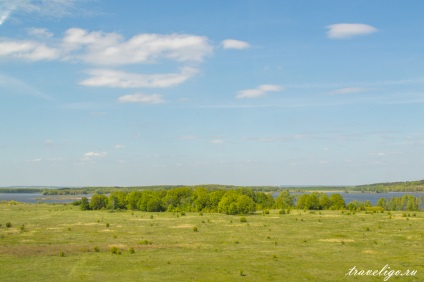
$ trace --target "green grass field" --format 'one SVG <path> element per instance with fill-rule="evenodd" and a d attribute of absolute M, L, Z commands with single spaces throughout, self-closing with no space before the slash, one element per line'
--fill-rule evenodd
<path fill-rule="evenodd" d="M 22 204 L 14 205 L 0 204 L 0 281 L 384 281 L 384 276 L 345 276 L 354 265 L 359 270 L 380 270 L 387 264 L 394 270 L 418 270 L 415 277 L 392 277 L 387 281 L 424 281 L 424 213 L 407 212 L 406 217 L 400 212 L 367 214 L 363 211 L 353 214 L 337 211 L 324 211 L 312 213 L 293 209 L 290 214 L 279 214 L 277 210 L 266 214 L 247 215 L 245 223 L 240 222 L 241 216 L 189 213 L 185 215 L 169 213 L 150 213 L 135 211 L 81 211 L 78 207 L 70 205 Z M 110 250 L 114 245 L 122 254 L 112 254 Z M 9 228 L 5 227 L 7 222 L 13 225 Z"/>

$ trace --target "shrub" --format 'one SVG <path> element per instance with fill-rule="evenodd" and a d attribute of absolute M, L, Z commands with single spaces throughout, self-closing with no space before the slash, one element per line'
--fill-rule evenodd
<path fill-rule="evenodd" d="M 100 252 L 100 250 L 98 246 L 96 246 L 93 248 L 95 252 Z"/>
<path fill-rule="evenodd" d="M 194 232 L 198 232 L 198 228 L 195 226 L 194 225 L 193 230 Z"/>
<path fill-rule="evenodd" d="M 181 216 L 185 216 L 186 214 L 183 210 L 181 213 Z"/>
<path fill-rule="evenodd" d="M 135 249 L 132 247 L 130 247 L 129 250 L 130 254 L 131 254 L 135 253 Z"/>
<path fill-rule="evenodd" d="M 139 241 L 138 244 L 141 245 L 152 245 L 152 242 L 147 240 L 141 240 L 143 241 Z"/>
<path fill-rule="evenodd" d="M 283 209 L 282 208 L 279 212 L 279 214 L 286 214 L 286 211 Z"/>
<path fill-rule="evenodd" d="M 113 254 L 118 254 L 118 248 L 116 246 L 112 246 L 110 249 L 110 252 Z"/>
<path fill-rule="evenodd" d="M 20 227 L 20 231 L 23 232 L 25 231 L 25 226 L 22 224 Z"/>
<path fill-rule="evenodd" d="M 247 219 L 245 217 L 241 217 L 240 220 L 240 222 L 244 223 L 242 222 L 247 222 Z"/>
<path fill-rule="evenodd" d="M 65 255 L 63 251 L 61 251 L 60 253 L 59 251 L 59 256 L 62 257 L 66 256 Z"/>
<path fill-rule="evenodd" d="M 107 221 L 106 226 L 107 227 L 111 226 L 110 225 Z"/>
<path fill-rule="evenodd" d="M 11 228 L 12 226 L 11 222 L 7 222 L 6 224 L 6 228 Z"/>

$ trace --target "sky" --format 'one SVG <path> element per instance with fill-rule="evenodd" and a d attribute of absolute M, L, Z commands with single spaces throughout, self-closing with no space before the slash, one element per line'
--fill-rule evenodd
<path fill-rule="evenodd" d="M 424 3 L 420 0 L 403 1 L 329 0 L 300 1 L 296 0 L 165 1 L 125 0 L 0 0 L 0 186 L 111 186 L 212 184 L 247 185 L 351 185 L 424 179 L 424 37 Z"/>

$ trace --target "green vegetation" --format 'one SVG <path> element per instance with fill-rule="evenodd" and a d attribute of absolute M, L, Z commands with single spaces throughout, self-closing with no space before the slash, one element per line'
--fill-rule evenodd
<path fill-rule="evenodd" d="M 360 269 L 380 269 L 387 264 L 393 269 L 408 270 L 417 270 L 417 277 L 391 278 L 395 281 L 423 281 L 424 269 L 420 255 L 424 250 L 424 212 L 399 211 L 383 212 L 322 210 L 311 213 L 291 208 L 290 213 L 280 214 L 278 209 L 269 209 L 269 214 L 265 215 L 261 212 L 244 215 L 248 223 L 240 223 L 240 216 L 215 213 L 186 212 L 186 216 L 176 217 L 178 213 L 168 212 L 154 213 L 142 211 L 116 210 L 95 210 L 81 211 L 79 207 L 71 205 L 19 204 L 14 205 L 0 204 L 0 223 L 12 222 L 13 226 L 0 228 L 0 281 L 242 281 L 383 281 L 382 277 L 349 277 L 344 275 L 354 266 Z M 198 232 L 192 232 L 204 220 Z M 20 232 L 20 226 L 25 226 L 26 232 Z M 104 225 L 110 223 L 109 229 Z"/>

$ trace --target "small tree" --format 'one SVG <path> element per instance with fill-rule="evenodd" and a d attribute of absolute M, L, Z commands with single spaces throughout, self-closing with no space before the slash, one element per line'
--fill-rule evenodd
<path fill-rule="evenodd" d="M 107 208 L 106 207 L 108 203 L 108 198 L 104 195 L 98 194 L 94 194 L 91 199 L 89 205 L 90 208 L 94 210 L 99 210 L 105 208 Z"/>
<path fill-rule="evenodd" d="M 89 210 L 90 208 L 88 199 L 86 197 L 82 197 L 80 201 L 80 209 L 83 210 Z"/>

